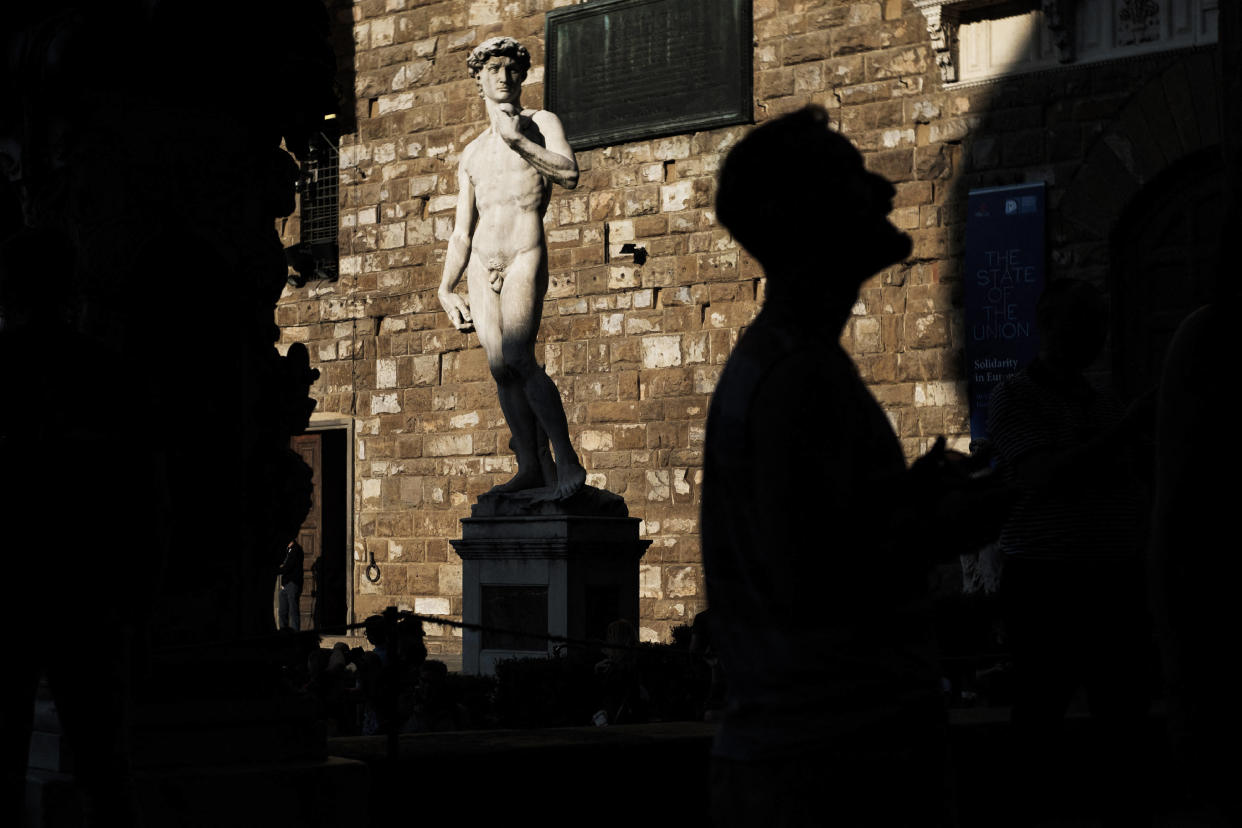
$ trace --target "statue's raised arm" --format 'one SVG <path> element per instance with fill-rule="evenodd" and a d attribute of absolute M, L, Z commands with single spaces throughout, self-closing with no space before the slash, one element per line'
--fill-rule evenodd
<path fill-rule="evenodd" d="M 489 110 L 495 110 L 492 120 L 497 132 L 510 147 L 551 181 L 568 189 L 576 188 L 579 173 L 577 163 L 573 152 L 565 138 L 561 122 L 553 113 L 543 110 L 526 113 L 518 113 L 515 107 L 507 104 L 489 105 Z M 543 141 L 542 145 L 528 136 L 528 132 L 541 137 Z"/>

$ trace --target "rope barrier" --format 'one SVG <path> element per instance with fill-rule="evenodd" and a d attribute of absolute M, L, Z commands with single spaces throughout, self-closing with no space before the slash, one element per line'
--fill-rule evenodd
<path fill-rule="evenodd" d="M 374 703 L 385 724 L 382 731 L 386 743 L 385 752 L 388 761 L 395 762 L 399 757 L 398 676 L 402 643 L 399 628 L 402 621 L 416 621 L 422 624 L 431 623 L 467 630 L 533 638 L 556 644 L 612 651 L 651 652 L 649 647 L 609 642 L 596 639 L 576 639 L 571 637 L 475 624 L 437 616 L 424 615 L 388 606 L 380 617 L 391 649 L 389 658 L 381 673 L 385 677 Z M 266 635 L 215 642 L 197 642 L 158 648 L 156 652 L 167 653 L 244 646 L 268 646 L 288 643 L 292 640 L 308 640 L 313 636 L 317 643 L 322 636 L 365 628 L 369 622 L 365 621 L 291 632 L 284 631 Z M 700 658 L 699 654 L 669 647 L 666 652 L 692 658 Z"/>
<path fill-rule="evenodd" d="M 649 652 L 650 647 L 609 642 L 598 639 L 579 639 L 565 636 L 470 623 L 439 616 L 424 615 L 408 611 L 397 611 L 398 620 L 406 619 L 466 630 L 534 639 L 574 647 L 640 652 Z M 333 625 L 292 632 L 282 632 L 216 642 L 197 642 L 159 647 L 156 652 L 171 652 L 210 649 L 238 646 L 259 646 L 289 642 L 290 640 L 341 634 L 366 627 L 367 621 L 349 624 Z M 691 657 L 696 655 L 684 650 L 671 650 Z"/>

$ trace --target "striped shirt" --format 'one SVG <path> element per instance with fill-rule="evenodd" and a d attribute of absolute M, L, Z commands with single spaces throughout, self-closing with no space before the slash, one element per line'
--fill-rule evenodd
<path fill-rule="evenodd" d="M 1124 411 L 1115 397 L 1084 380 L 1075 386 L 1058 380 L 1038 360 L 1000 384 L 992 394 L 988 428 L 1008 480 L 1021 491 L 998 540 L 1004 554 L 1036 558 L 1062 559 L 1085 556 L 1131 556 L 1139 551 L 1140 497 L 1126 457 L 1116 454 L 1089 467 L 1078 469 L 1059 484 L 1040 487 L 1024 485 L 1014 472 L 1018 465 L 1040 455 L 1049 456 L 1085 445 L 1120 423 Z"/>

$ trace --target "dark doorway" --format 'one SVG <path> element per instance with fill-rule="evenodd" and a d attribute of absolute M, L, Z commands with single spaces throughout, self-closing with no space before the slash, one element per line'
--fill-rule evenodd
<path fill-rule="evenodd" d="M 1174 165 L 1142 189 L 1118 224 L 1113 239 L 1111 287 L 1113 310 L 1112 346 L 1114 381 L 1127 398 L 1135 397 L 1158 384 L 1166 350 L 1178 325 L 1189 312 L 1211 300 L 1217 276 L 1221 233 L 1226 207 L 1223 168 L 1218 150 L 1201 152 Z"/>
<path fill-rule="evenodd" d="M 348 519 L 347 486 L 347 462 L 348 440 L 344 428 L 312 432 L 291 438 L 291 446 L 312 469 L 314 490 L 312 507 L 299 532 L 299 541 L 305 552 L 305 577 L 301 603 L 302 629 L 338 626 L 347 623 L 349 588 L 347 567 L 351 552 L 346 548 Z"/>

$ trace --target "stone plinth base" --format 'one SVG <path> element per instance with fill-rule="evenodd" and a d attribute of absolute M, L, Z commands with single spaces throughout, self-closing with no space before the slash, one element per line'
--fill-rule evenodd
<path fill-rule="evenodd" d="M 463 561 L 463 621 L 493 628 L 497 631 L 464 630 L 462 672 L 492 675 L 497 661 L 518 657 L 541 657 L 551 654 L 555 644 L 536 637 L 543 633 L 577 639 L 602 639 L 608 623 L 623 618 L 638 627 L 638 563 L 650 542 L 638 538 L 638 519 L 627 516 L 623 498 L 591 487 L 560 503 L 537 500 L 542 489 L 503 495 L 482 495 L 469 518 L 462 520 L 462 539 L 451 542 Z"/>

